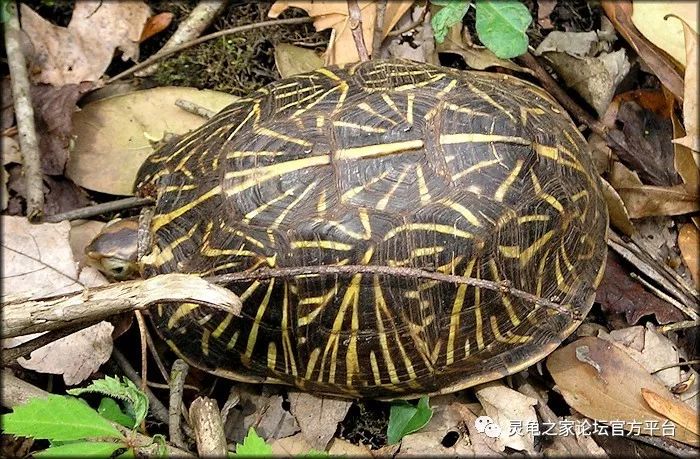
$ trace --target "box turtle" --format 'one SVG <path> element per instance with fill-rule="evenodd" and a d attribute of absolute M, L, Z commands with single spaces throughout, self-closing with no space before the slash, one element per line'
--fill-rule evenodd
<path fill-rule="evenodd" d="M 228 285 L 244 302 L 239 315 L 190 303 L 161 303 L 150 311 L 157 330 L 177 353 L 196 367 L 236 380 L 288 384 L 310 391 L 354 397 L 394 398 L 451 392 L 517 372 L 548 355 L 576 328 L 591 306 L 603 273 L 606 254 L 607 208 L 584 139 L 563 109 L 539 87 L 508 75 L 460 71 L 396 59 L 325 68 L 278 81 L 226 107 L 202 126 L 154 152 L 140 169 L 136 182 L 137 193 L 156 198 L 150 229 L 150 251 L 138 261 L 144 277 L 179 271 L 207 276 L 269 269 L 292 272 Z M 137 260 L 122 245 L 133 248 L 134 227 L 111 226 L 87 250 L 106 269 L 122 273 Z"/>

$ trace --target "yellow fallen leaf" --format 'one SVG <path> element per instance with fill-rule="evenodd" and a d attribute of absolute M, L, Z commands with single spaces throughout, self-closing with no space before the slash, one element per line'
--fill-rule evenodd
<path fill-rule="evenodd" d="M 313 18 L 316 30 L 323 30 L 331 28 L 335 31 L 325 55 L 325 65 L 350 63 L 359 61 L 359 56 L 350 25 L 348 3 L 344 1 L 297 1 L 279 0 L 271 6 L 268 16 L 274 18 L 290 7 L 295 7 L 303 9 Z M 357 2 L 360 8 L 364 43 L 368 53 L 371 54 L 373 43 L 373 33 L 375 25 L 377 9 L 376 2 L 366 0 Z M 413 0 L 387 1 L 384 17 L 382 37 L 386 37 L 400 18 L 413 4 Z"/>
<path fill-rule="evenodd" d="M 683 260 L 688 268 L 697 288 L 700 289 L 700 230 L 694 225 L 690 223 L 686 223 L 680 227 L 678 238 L 678 244 Z"/>
<path fill-rule="evenodd" d="M 700 437 L 690 430 L 651 409 L 642 396 L 642 389 L 650 390 L 666 398 L 673 398 L 672 394 L 661 382 L 614 344 L 596 337 L 584 337 L 565 347 L 559 349 L 549 356 L 546 364 L 563 397 L 573 409 L 590 418 L 603 421 L 623 421 L 625 430 L 635 434 L 660 435 L 671 433 L 670 437 L 678 441 L 692 445 L 699 445 Z M 661 429 L 665 424 L 673 427 L 673 432 L 665 432 Z"/>
<path fill-rule="evenodd" d="M 697 152 L 700 152 L 700 136 L 698 122 L 698 116 L 700 116 L 700 110 L 698 106 L 698 64 L 697 47 L 698 35 L 689 25 L 683 22 L 683 26 L 685 39 L 685 48 L 687 64 L 684 79 L 684 91 L 683 114 L 685 130 L 687 135 L 672 142 L 681 144 L 693 150 L 695 163 L 700 167 L 700 157 Z"/>
<path fill-rule="evenodd" d="M 697 31 L 697 22 L 698 6 L 697 2 L 655 1 L 638 0 L 633 2 L 633 8 L 632 21 L 639 31 L 650 41 L 655 45 L 665 51 L 680 63 L 686 67 L 686 55 L 683 36 L 683 28 L 677 20 L 665 16 L 672 15 L 688 20 L 691 28 Z"/>
<path fill-rule="evenodd" d="M 644 399 L 653 410 L 677 423 L 679 425 L 700 436 L 700 431 L 698 413 L 690 408 L 690 406 L 671 397 L 660 395 L 649 389 L 642 388 L 641 392 Z"/>
<path fill-rule="evenodd" d="M 73 116 L 75 144 L 66 168 L 66 176 L 82 187 L 92 190 L 115 195 L 132 195 L 134 181 L 139 168 L 147 156 L 153 152 L 153 142 L 161 141 L 166 134 L 183 134 L 198 127 L 207 120 L 183 110 L 174 104 L 177 99 L 187 100 L 215 112 L 235 101 L 236 97 L 222 92 L 183 87 L 158 87 L 107 98 L 87 104 Z"/>

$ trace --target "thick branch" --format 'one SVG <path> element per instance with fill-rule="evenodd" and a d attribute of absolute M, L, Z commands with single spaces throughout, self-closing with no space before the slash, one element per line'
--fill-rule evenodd
<path fill-rule="evenodd" d="M 2 306 L 3 318 L 3 325 L 0 337 L 5 338 L 58 329 L 70 325 L 81 323 L 93 323 L 115 314 L 146 308 L 156 303 L 189 301 L 194 302 L 236 314 L 240 313 L 241 303 L 237 296 L 227 289 L 213 285 L 195 275 L 179 274 L 165 274 L 146 280 L 132 281 L 84 290 L 80 292 L 38 300 L 15 299 L 7 302 Z"/>
<path fill-rule="evenodd" d="M 23 164 L 23 173 L 26 183 L 27 217 L 33 221 L 41 217 L 44 211 L 43 179 L 42 174 L 39 148 L 34 117 L 34 112 L 30 95 L 30 84 L 25 59 L 20 43 L 20 29 L 16 1 L 3 2 L 2 6 L 10 16 L 4 26 L 7 58 L 11 77 L 13 98 Z"/>

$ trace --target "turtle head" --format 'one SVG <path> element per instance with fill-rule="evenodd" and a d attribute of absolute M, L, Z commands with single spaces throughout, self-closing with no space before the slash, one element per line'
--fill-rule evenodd
<path fill-rule="evenodd" d="M 139 222 L 138 217 L 113 220 L 107 224 L 85 249 L 89 265 L 94 267 L 113 280 L 125 280 L 139 277 L 138 251 L 137 247 Z"/>

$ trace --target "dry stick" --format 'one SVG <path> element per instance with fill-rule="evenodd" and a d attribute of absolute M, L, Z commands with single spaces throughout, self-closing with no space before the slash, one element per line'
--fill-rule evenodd
<path fill-rule="evenodd" d="M 661 333 L 667 333 L 667 332 L 680 330 L 688 328 L 692 328 L 700 326 L 700 320 L 686 320 L 664 325 L 656 328 Z"/>
<path fill-rule="evenodd" d="M 148 387 L 142 384 L 142 379 L 131 365 L 128 360 L 118 349 L 114 348 L 112 352 L 112 357 L 127 377 L 139 386 L 143 388 L 142 390 L 147 396 L 149 400 L 149 410 L 156 420 L 167 424 L 169 421 L 168 410 L 153 393 Z"/>
<path fill-rule="evenodd" d="M 243 282 L 276 278 L 283 278 L 310 275 L 337 275 L 372 274 L 427 279 L 448 283 L 462 284 L 499 292 L 516 297 L 543 307 L 549 308 L 577 319 L 581 319 L 579 311 L 572 310 L 552 301 L 512 287 L 510 282 L 506 281 L 499 282 L 428 271 L 416 268 L 370 265 L 352 265 L 332 266 L 309 266 L 294 268 L 264 268 L 249 272 L 243 272 L 207 277 L 209 281 L 218 284 L 224 284 L 234 282 Z"/>
<path fill-rule="evenodd" d="M 202 106 L 190 101 L 182 99 L 178 99 L 175 101 L 175 105 L 185 111 L 193 114 L 207 120 L 213 118 L 217 113 Z"/>
<path fill-rule="evenodd" d="M 55 215 L 46 216 L 42 221 L 46 223 L 57 223 L 66 220 L 73 220 L 90 218 L 95 216 L 136 207 L 151 205 L 155 202 L 152 198 L 147 198 L 131 197 L 100 204 L 94 205 L 76 209 Z"/>
<path fill-rule="evenodd" d="M 142 311 L 134 311 L 137 321 L 139 330 L 141 350 L 141 371 L 142 379 L 141 390 L 145 392 L 147 385 L 148 376 L 147 355 L 147 348 L 146 327 L 145 321 L 141 312 Z"/>
<path fill-rule="evenodd" d="M 379 57 L 381 47 L 383 40 L 384 21 L 387 4 L 387 0 L 378 0 L 376 8 L 376 17 L 374 29 L 372 52 L 372 57 L 376 59 Z"/>
<path fill-rule="evenodd" d="M 369 60 L 369 55 L 364 40 L 363 32 L 362 28 L 361 11 L 357 0 L 347 0 L 349 15 L 349 23 L 353 39 L 355 43 L 361 63 Z"/>
<path fill-rule="evenodd" d="M 83 329 L 99 323 L 100 321 L 95 322 L 79 323 L 74 325 L 70 325 L 58 330 L 51 331 L 15 347 L 7 349 L 2 349 L 0 361 L 3 366 L 9 365 L 17 359 L 21 357 L 25 357 L 35 350 Z"/>
<path fill-rule="evenodd" d="M 205 397 L 199 397 L 191 404 L 189 411 L 192 424 L 194 428 L 196 438 L 197 450 L 200 457 L 225 457 L 227 454 L 227 444 L 223 424 L 216 400 Z"/>
<path fill-rule="evenodd" d="M 651 372 L 651 374 L 654 374 L 661 371 L 672 368 L 676 367 L 685 366 L 696 365 L 700 364 L 700 360 L 694 359 L 696 360 L 691 360 L 679 362 L 674 363 L 663 366 Z"/>
<path fill-rule="evenodd" d="M 310 16 L 305 18 L 297 18 L 270 20 L 223 30 L 206 35 L 166 51 L 162 51 L 150 57 L 144 61 L 108 79 L 106 82 L 108 84 L 123 78 L 147 67 L 163 58 L 197 45 L 213 39 L 228 35 L 252 30 L 263 27 L 301 24 L 314 21 Z"/>
<path fill-rule="evenodd" d="M 184 384 L 189 368 L 188 364 L 181 359 L 177 359 L 173 364 L 171 371 L 170 383 L 169 406 L 169 438 L 177 447 L 187 448 L 186 444 L 182 436 L 180 419 L 182 414 L 181 407 L 183 404 L 182 395 L 183 397 Z"/>
<path fill-rule="evenodd" d="M 208 27 L 226 6 L 229 1 L 213 0 L 203 0 L 198 3 L 185 20 L 180 23 L 177 29 L 162 47 L 159 52 L 168 50 L 197 37 Z M 158 69 L 157 64 L 138 72 L 136 76 L 141 77 L 152 75 Z"/>
<path fill-rule="evenodd" d="M 49 393 L 16 377 L 10 371 L 4 370 L 0 379 L 0 392 L 3 395 L 2 400 L 3 407 L 12 408 L 21 405 L 34 398 L 45 398 L 49 396 Z M 133 441 L 137 444 L 136 448 L 137 456 L 142 457 L 151 457 L 157 455 L 158 444 L 150 437 L 142 435 L 116 423 L 111 423 L 115 427 L 131 441 Z M 166 443 L 167 457 L 192 457 L 188 451 L 174 447 Z"/>
<path fill-rule="evenodd" d="M 39 148 L 30 93 L 30 84 L 27 71 L 26 62 L 20 43 L 20 29 L 16 1 L 4 2 L 4 7 L 10 18 L 4 23 L 5 33 L 6 52 L 11 77 L 12 91 L 23 164 L 23 173 L 25 177 L 26 189 L 27 215 L 30 221 L 35 221 L 43 215 L 44 209 L 43 181 Z"/>
<path fill-rule="evenodd" d="M 234 293 L 227 289 L 210 283 L 196 275 L 170 273 L 143 280 L 132 281 L 81 290 L 77 292 L 40 299 L 14 299 L 6 301 L 2 304 L 3 326 L 0 330 L 0 339 L 60 329 L 68 325 L 92 323 L 113 315 L 139 309 L 145 309 L 156 303 L 169 302 L 193 302 L 238 315 L 241 309 L 241 301 Z"/>
<path fill-rule="evenodd" d="M 164 381 L 168 381 L 169 377 L 168 372 L 159 355 L 154 342 L 150 333 L 146 330 L 146 335 L 147 345 L 154 359 Z M 149 382 L 149 384 L 153 386 L 153 383 Z"/>

